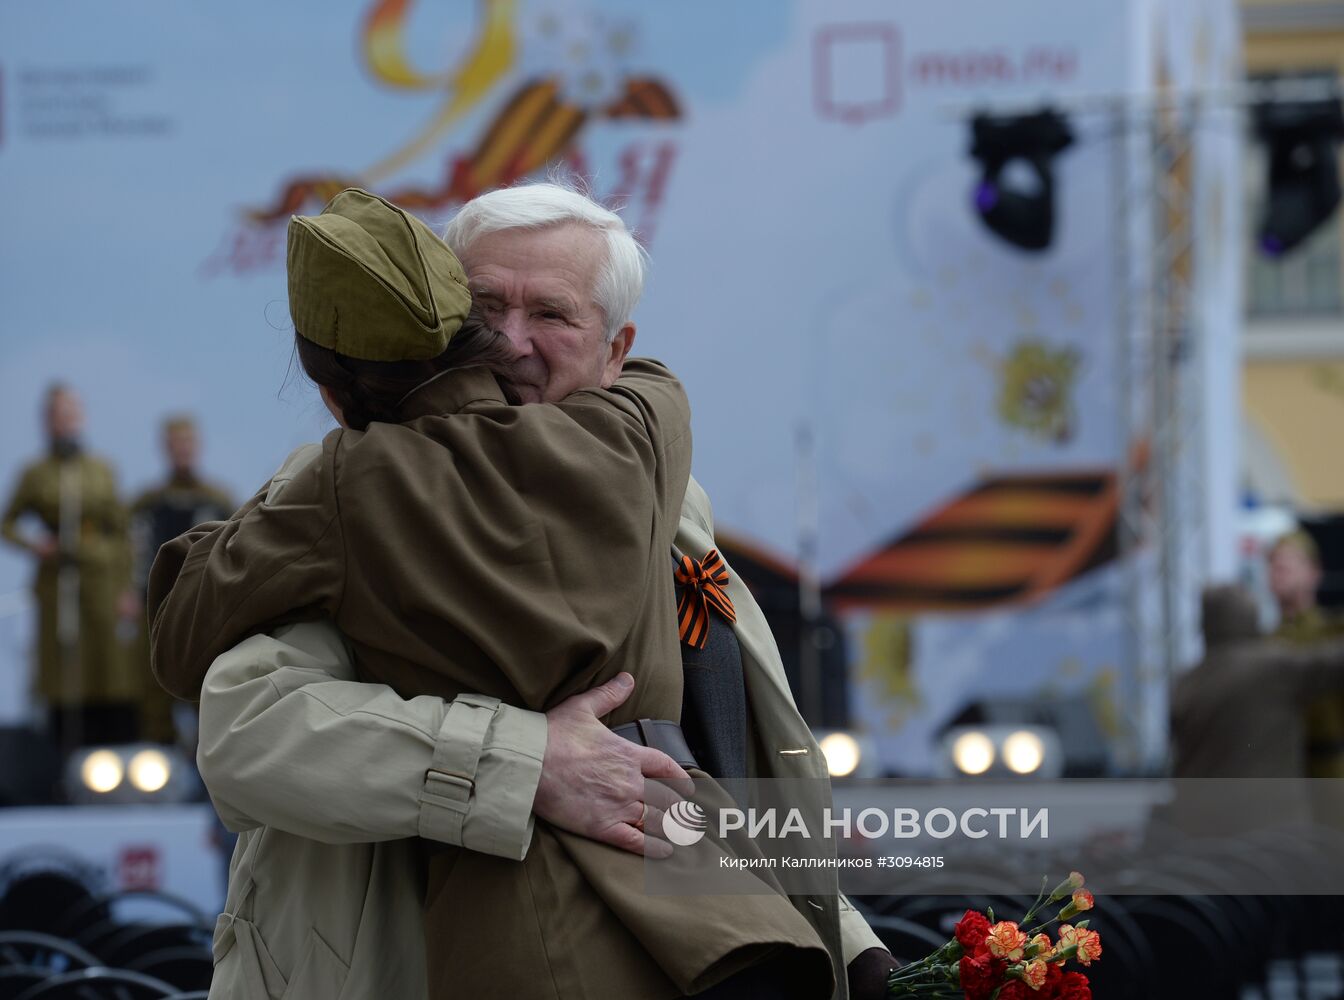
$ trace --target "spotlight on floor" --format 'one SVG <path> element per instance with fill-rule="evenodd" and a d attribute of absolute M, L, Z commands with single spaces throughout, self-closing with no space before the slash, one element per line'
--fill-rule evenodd
<path fill-rule="evenodd" d="M 834 779 L 868 779 L 879 776 L 878 761 L 875 745 L 867 735 L 859 731 L 840 729 L 814 729 L 814 735 L 826 760 L 829 775 Z"/>
<path fill-rule="evenodd" d="M 855 771 L 859 764 L 862 756 L 858 743 L 848 732 L 833 732 L 820 739 L 820 747 L 827 761 L 829 774 L 833 777 L 847 777 Z"/>
<path fill-rule="evenodd" d="M 127 768 L 127 774 L 132 786 L 144 793 L 156 793 L 166 787 L 173 771 L 168 756 L 160 750 L 151 748 L 138 752 L 131 758 Z"/>
<path fill-rule="evenodd" d="M 124 773 L 124 766 L 121 757 L 108 748 L 91 751 L 82 761 L 79 768 L 80 781 L 88 791 L 101 795 L 111 792 L 121 785 Z"/>
<path fill-rule="evenodd" d="M 66 798 L 74 804 L 176 803 L 189 801 L 200 793 L 199 778 L 183 754 L 175 747 L 150 744 L 130 744 L 84 749 L 69 756 L 66 761 L 64 787 Z"/>
<path fill-rule="evenodd" d="M 1033 725 L 985 725 L 949 727 L 943 734 L 940 773 L 944 777 L 974 777 L 1007 778 L 1011 777 L 1056 778 L 1063 774 L 1064 756 L 1059 736 L 1051 727 Z"/>
<path fill-rule="evenodd" d="M 950 743 L 950 758 L 957 771 L 967 775 L 982 775 L 993 766 L 996 755 L 994 743 L 984 732 L 972 730 L 958 733 L 952 736 Z"/>

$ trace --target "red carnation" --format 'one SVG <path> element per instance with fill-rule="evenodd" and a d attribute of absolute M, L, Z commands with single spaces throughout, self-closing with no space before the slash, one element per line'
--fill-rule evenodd
<path fill-rule="evenodd" d="M 987 918 L 980 912 L 968 909 L 961 920 L 956 924 L 954 932 L 956 939 L 968 953 L 973 953 L 984 943 L 989 933 L 990 924 Z"/>
<path fill-rule="evenodd" d="M 986 955 L 980 956 L 964 956 L 959 961 L 959 983 L 965 994 L 965 1000 L 987 1000 L 992 992 L 1002 981 L 1006 963 Z"/>
<path fill-rule="evenodd" d="M 1053 995 L 1056 1000 L 1092 1000 L 1092 994 L 1089 981 L 1085 975 L 1077 972 L 1068 972 L 1063 974 Z M 999 994 L 1002 1000 L 1003 994 Z"/>
<path fill-rule="evenodd" d="M 1019 980 L 1010 980 L 999 993 L 997 1000 L 1032 1000 L 1041 994 L 1034 993 L 1026 984 Z"/>
<path fill-rule="evenodd" d="M 1045 984 L 1042 988 L 1040 995 L 1054 998 L 1058 997 L 1058 990 L 1065 974 L 1057 963 L 1049 963 L 1047 967 L 1047 974 Z"/>

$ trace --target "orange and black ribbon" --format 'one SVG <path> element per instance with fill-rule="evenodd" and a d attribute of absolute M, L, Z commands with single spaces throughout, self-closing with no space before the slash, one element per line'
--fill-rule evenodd
<path fill-rule="evenodd" d="M 699 650 L 705 647 L 709 632 L 709 609 L 714 607 L 730 624 L 736 621 L 735 610 L 726 590 L 729 578 L 725 563 L 717 550 L 711 549 L 701 562 L 685 555 L 676 561 L 675 579 L 680 588 L 680 594 L 677 611 L 681 639 Z"/>

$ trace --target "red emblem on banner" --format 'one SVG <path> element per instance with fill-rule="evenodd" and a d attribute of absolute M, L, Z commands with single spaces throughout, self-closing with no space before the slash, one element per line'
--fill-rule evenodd
<path fill-rule="evenodd" d="M 118 863 L 118 882 L 122 890 L 158 890 L 161 886 L 161 857 L 158 848 L 152 846 L 124 847 L 120 853 Z"/>

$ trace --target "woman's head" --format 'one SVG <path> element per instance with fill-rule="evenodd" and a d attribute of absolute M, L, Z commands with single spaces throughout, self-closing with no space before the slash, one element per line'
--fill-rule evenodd
<path fill-rule="evenodd" d="M 373 420 L 395 421 L 399 401 L 423 381 L 449 369 L 485 365 L 500 371 L 510 355 L 508 342 L 469 313 L 471 299 L 461 265 L 451 250 L 423 223 L 382 199 L 353 187 L 336 195 L 319 216 L 291 218 L 288 234 L 287 265 L 291 316 L 295 325 L 297 355 L 305 372 L 322 390 L 324 400 L 345 425 L 363 430 Z"/>
<path fill-rule="evenodd" d="M 309 340 L 296 330 L 295 347 L 299 363 L 307 377 L 317 385 L 327 406 L 341 425 L 363 431 L 372 422 L 398 422 L 399 405 L 406 395 L 428 379 L 449 370 L 483 366 L 498 373 L 503 372 L 512 353 L 504 336 L 491 329 L 471 313 L 440 355 L 426 360 L 390 361 L 371 361 L 349 357 Z"/>

